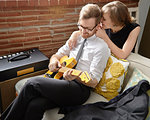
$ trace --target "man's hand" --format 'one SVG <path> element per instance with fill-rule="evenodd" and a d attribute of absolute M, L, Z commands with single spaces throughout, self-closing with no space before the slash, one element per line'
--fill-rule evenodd
<path fill-rule="evenodd" d="M 57 61 L 51 62 L 50 61 L 48 68 L 49 66 L 49 70 L 52 72 L 54 72 L 58 71 L 58 70 L 61 66 L 60 62 L 56 60 Z"/>
<path fill-rule="evenodd" d="M 69 81 L 76 79 L 78 77 L 71 74 L 73 71 L 72 69 L 69 70 L 67 70 L 63 75 L 63 77 L 67 80 L 71 80 Z"/>
<path fill-rule="evenodd" d="M 53 55 L 52 56 L 50 60 L 50 62 L 48 66 L 48 67 L 51 72 L 55 72 L 59 70 L 58 69 L 62 66 L 61 65 L 59 61 L 61 57 L 55 54 Z"/>

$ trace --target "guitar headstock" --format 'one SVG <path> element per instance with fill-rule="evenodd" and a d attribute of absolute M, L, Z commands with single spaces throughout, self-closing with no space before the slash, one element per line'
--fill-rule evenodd
<path fill-rule="evenodd" d="M 81 80 L 85 82 L 86 83 L 90 81 L 91 79 L 88 73 L 85 71 L 86 72 L 81 72 L 83 73 L 79 76 Z"/>

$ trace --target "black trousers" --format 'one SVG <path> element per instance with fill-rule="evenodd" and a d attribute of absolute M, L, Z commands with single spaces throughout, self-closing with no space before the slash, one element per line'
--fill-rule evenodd
<path fill-rule="evenodd" d="M 56 107 L 72 106 L 82 104 L 87 100 L 90 94 L 90 88 L 82 84 L 75 80 L 71 81 L 63 80 L 59 80 L 51 78 L 38 77 L 34 77 L 29 80 L 26 83 L 23 87 L 19 95 L 9 106 L 3 113 L 1 117 L 2 120 L 41 120 L 43 117 L 45 111 L 49 109 L 52 109 Z"/>

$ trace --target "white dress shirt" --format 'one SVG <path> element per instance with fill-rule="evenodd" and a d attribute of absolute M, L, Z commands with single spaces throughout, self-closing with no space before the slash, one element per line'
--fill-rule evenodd
<path fill-rule="evenodd" d="M 76 67 L 76 69 L 84 71 L 87 71 L 92 78 L 93 79 L 97 79 L 98 83 L 99 82 L 103 74 L 103 72 L 106 66 L 108 58 L 109 58 L 110 54 L 110 49 L 109 49 L 107 44 L 100 38 L 94 35 L 90 37 L 89 37 L 85 43 L 84 46 L 82 53 L 79 59 L 78 63 Z M 77 41 L 76 47 L 71 50 L 70 49 L 67 40 L 66 44 L 61 47 L 56 54 L 62 57 L 65 55 L 69 56 L 69 58 L 74 57 L 75 59 L 82 43 L 85 40 L 80 35 Z"/>

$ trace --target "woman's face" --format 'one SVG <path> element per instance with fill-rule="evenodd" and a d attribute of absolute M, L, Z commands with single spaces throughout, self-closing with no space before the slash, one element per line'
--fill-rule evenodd
<path fill-rule="evenodd" d="M 102 27 L 105 29 L 111 29 L 113 26 L 113 24 L 111 20 L 110 15 L 107 11 L 106 13 L 104 13 L 101 21 L 102 23 Z"/>

